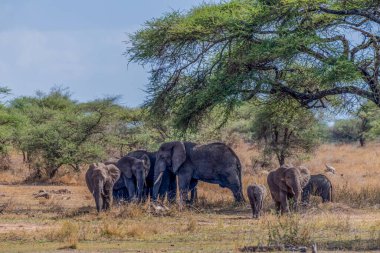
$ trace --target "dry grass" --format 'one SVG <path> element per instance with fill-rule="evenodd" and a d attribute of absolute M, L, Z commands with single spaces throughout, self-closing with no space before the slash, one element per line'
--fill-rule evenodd
<path fill-rule="evenodd" d="M 165 212 L 156 212 L 149 203 L 142 205 L 115 206 L 110 212 L 97 214 L 95 210 L 93 199 L 83 183 L 83 178 L 75 178 L 77 186 L 19 185 L 0 186 L 0 252 L 40 252 L 61 249 L 78 249 L 85 252 L 102 251 L 102 252 L 124 250 L 148 252 L 162 251 L 171 252 L 187 252 L 191 251 L 214 252 L 233 252 L 244 246 L 285 244 L 310 246 L 314 242 L 321 249 L 336 249 L 361 250 L 378 249 L 380 242 L 380 174 L 378 170 L 380 163 L 380 158 L 377 154 L 380 144 L 371 144 L 364 148 L 347 145 L 324 145 L 318 150 L 310 161 L 304 163 L 315 173 L 323 173 L 325 162 L 333 166 L 339 171 L 336 175 L 328 175 L 334 184 L 334 192 L 336 203 L 322 204 L 318 198 L 312 198 L 311 206 L 303 209 L 296 215 L 278 217 L 272 213 L 273 203 L 268 195 L 265 201 L 264 206 L 265 213 L 260 220 L 253 220 L 248 205 L 236 206 L 229 191 L 216 185 L 200 183 L 198 192 L 199 202 L 193 207 L 180 212 L 175 205 Z M 256 151 L 247 145 L 240 143 L 236 149 L 245 166 L 243 182 L 245 189 L 248 184 L 254 183 L 266 184 L 266 173 L 253 173 L 250 162 L 252 155 L 257 155 Z M 48 191 L 68 188 L 72 194 L 54 194 L 48 199 L 34 198 L 33 194 L 42 189 Z M 64 181 L 72 182 L 69 177 L 64 177 Z"/>

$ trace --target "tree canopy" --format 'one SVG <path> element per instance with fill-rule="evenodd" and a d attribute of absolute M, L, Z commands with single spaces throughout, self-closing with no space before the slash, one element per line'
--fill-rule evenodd
<path fill-rule="evenodd" d="M 203 116 L 215 107 L 222 106 L 227 111 L 243 101 L 252 100 L 265 100 L 270 96 L 289 97 L 299 102 L 303 107 L 312 108 L 351 104 L 359 100 L 369 100 L 380 107 L 380 86 L 379 82 L 380 58 L 380 2 L 376 0 L 324 0 L 304 1 L 282 0 L 273 1 L 255 0 L 234 0 L 215 4 L 203 4 L 185 13 L 173 11 L 147 22 L 143 28 L 130 36 L 126 54 L 130 61 L 149 65 L 151 69 L 150 84 L 148 90 L 150 97 L 147 103 L 156 117 L 164 117 L 169 114 L 174 115 L 176 126 L 183 129 L 196 125 Z"/>

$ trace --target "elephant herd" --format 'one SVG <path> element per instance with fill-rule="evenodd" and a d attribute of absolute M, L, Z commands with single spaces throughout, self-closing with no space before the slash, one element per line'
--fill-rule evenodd
<path fill-rule="evenodd" d="M 154 204 L 159 200 L 163 201 L 166 197 L 169 203 L 175 203 L 178 187 L 179 192 L 179 205 L 191 204 L 197 199 L 197 185 L 199 181 L 216 184 L 231 191 L 236 202 L 244 202 L 242 187 L 242 167 L 238 157 L 233 150 L 223 143 L 212 143 L 201 145 L 190 142 L 173 141 L 162 144 L 156 152 L 150 152 L 143 150 L 133 151 L 115 162 L 94 163 L 90 165 L 85 177 L 87 185 L 95 200 L 97 211 L 107 210 L 111 207 L 113 199 L 117 202 L 145 202 L 149 197 Z M 303 202 L 308 202 L 310 194 L 321 196 L 324 201 L 332 201 L 332 184 L 324 175 L 310 175 L 309 171 L 303 167 L 282 166 L 276 170 L 269 173 L 267 180 L 271 195 L 279 212 L 284 213 L 292 209 L 296 211 L 300 197 Z M 265 186 L 257 185 L 252 185 L 247 187 L 247 193 L 252 209 L 254 218 L 259 218 L 266 192 Z M 289 207 L 290 199 L 293 206 Z"/>

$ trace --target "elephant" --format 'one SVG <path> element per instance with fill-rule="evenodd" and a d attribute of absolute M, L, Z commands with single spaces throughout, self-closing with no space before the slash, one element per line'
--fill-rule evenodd
<path fill-rule="evenodd" d="M 85 177 L 86 183 L 95 200 L 96 204 L 97 211 L 99 212 L 103 210 L 108 210 L 112 205 L 112 190 L 115 182 L 119 179 L 121 172 L 116 166 L 112 164 L 95 163 L 90 165 L 86 173 Z"/>
<path fill-rule="evenodd" d="M 261 216 L 260 215 L 263 205 L 264 198 L 266 197 L 266 190 L 265 186 L 256 184 L 252 185 L 249 185 L 247 188 L 247 195 L 251 205 L 252 211 L 253 216 L 252 217 L 257 219 Z"/>
<path fill-rule="evenodd" d="M 310 173 L 308 169 L 304 167 L 295 167 L 287 165 L 282 165 L 276 170 L 272 171 L 268 174 L 267 181 L 271 194 L 272 198 L 275 202 L 277 211 L 282 214 L 290 211 L 288 201 L 291 199 L 295 200 L 293 206 L 295 211 L 299 210 L 298 209 L 298 204 L 301 196 L 302 190 L 306 185 L 310 178 Z"/>
<path fill-rule="evenodd" d="M 150 166 L 149 171 L 146 177 L 146 181 L 143 198 L 143 201 L 148 200 L 146 199 L 150 196 L 154 202 L 156 199 L 153 200 L 153 195 L 154 173 L 154 168 L 156 160 L 156 152 L 149 152 L 145 150 L 137 150 L 126 154 L 128 156 L 140 159 L 145 155 L 149 157 L 150 162 Z M 159 189 L 158 197 L 162 202 L 167 194 L 168 203 L 174 203 L 176 200 L 177 188 L 177 184 L 176 175 L 169 171 L 165 171 L 165 172 L 162 178 L 162 183 Z"/>
<path fill-rule="evenodd" d="M 203 145 L 198 145 L 191 142 L 186 142 L 174 141 L 162 144 L 156 154 L 156 161 L 154 169 L 154 176 L 153 199 L 156 199 L 162 180 L 163 174 L 168 170 L 178 176 L 178 183 L 180 194 L 180 207 L 182 207 L 184 202 L 188 202 L 188 191 L 196 187 L 198 180 L 219 185 L 224 188 L 225 187 L 231 190 L 236 202 L 245 202 L 242 192 L 241 169 L 241 164 L 237 156 L 232 149 L 223 143 L 211 143 Z"/>
<path fill-rule="evenodd" d="M 141 160 L 133 157 L 127 156 L 122 157 L 118 162 L 117 160 L 116 166 L 120 169 L 121 173 L 120 179 L 117 183 L 114 188 L 115 199 L 118 199 L 126 197 L 126 200 L 129 201 L 142 200 L 144 192 L 145 186 L 145 181 L 149 171 L 150 165 L 150 160 L 148 155 L 145 154 L 141 156 Z M 122 183 L 124 183 L 126 190 L 122 188 Z"/>
<path fill-rule="evenodd" d="M 310 179 L 306 186 L 303 189 L 301 201 L 305 204 L 308 204 L 310 199 L 310 195 L 319 196 L 322 198 L 322 203 L 328 202 L 332 202 L 333 200 L 333 187 L 331 182 L 325 175 L 321 174 L 316 174 L 318 175 L 311 175 Z"/>

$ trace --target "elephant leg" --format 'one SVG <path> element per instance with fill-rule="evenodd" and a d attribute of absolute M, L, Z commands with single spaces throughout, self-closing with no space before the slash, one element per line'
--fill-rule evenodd
<path fill-rule="evenodd" d="M 128 193 L 128 201 L 135 201 L 137 199 L 136 196 L 136 188 L 134 180 L 131 178 L 124 177 L 125 186 L 126 186 Z"/>
<path fill-rule="evenodd" d="M 225 187 L 226 187 L 232 191 L 233 195 L 236 203 L 237 202 L 245 202 L 242 191 L 242 188 L 239 177 L 236 175 L 229 175 L 227 178 L 227 180 L 224 180 Z"/>
<path fill-rule="evenodd" d="M 251 208 L 252 212 L 252 218 L 256 218 L 255 211 L 256 206 L 255 205 L 254 201 L 250 201 Z"/>
<path fill-rule="evenodd" d="M 120 199 L 121 200 L 119 195 L 119 191 L 121 190 L 117 190 L 113 189 L 112 194 L 114 199 L 116 203 L 120 203 Z"/>
<path fill-rule="evenodd" d="M 192 179 L 190 183 L 190 189 L 191 193 L 190 202 L 191 205 L 197 202 L 197 186 L 198 180 L 196 179 Z"/>
<path fill-rule="evenodd" d="M 178 182 L 180 194 L 180 202 L 179 200 L 180 209 L 182 209 L 183 205 L 188 202 L 188 194 L 190 183 L 191 178 L 187 177 L 183 175 L 178 177 Z"/>
<path fill-rule="evenodd" d="M 172 204 L 176 202 L 177 194 L 177 178 L 175 174 L 169 174 L 169 186 L 167 196 L 168 202 Z"/>
<path fill-rule="evenodd" d="M 324 203 L 329 201 L 330 199 L 329 193 L 330 193 L 329 189 L 324 189 L 322 196 L 321 194 L 322 198 L 322 202 Z"/>
<path fill-rule="evenodd" d="M 148 193 L 151 201 L 152 201 L 153 193 L 153 187 L 148 187 Z"/>
<path fill-rule="evenodd" d="M 306 189 L 302 192 L 301 199 L 301 203 L 302 205 L 306 205 L 309 204 L 310 194 L 310 192 Z"/>
<path fill-rule="evenodd" d="M 262 200 L 261 196 L 257 196 L 257 198 L 255 198 L 255 213 L 256 218 L 259 218 L 260 217 L 260 213 L 261 209 Z"/>
<path fill-rule="evenodd" d="M 262 196 L 261 199 L 259 207 L 259 214 L 258 212 L 260 218 L 262 212 L 264 199 Z"/>
<path fill-rule="evenodd" d="M 281 212 L 282 214 L 290 212 L 289 207 L 288 201 L 288 197 L 286 192 L 280 191 L 280 196 L 281 208 Z"/>
<path fill-rule="evenodd" d="M 253 211 L 253 218 L 258 218 L 258 211 L 259 205 L 258 201 L 259 201 L 256 195 L 254 193 L 253 200 L 253 205 L 251 202 L 251 206 Z"/>
<path fill-rule="evenodd" d="M 110 209 L 110 208 L 112 205 L 112 186 L 110 185 L 105 185 L 104 189 L 103 202 L 103 209 L 106 210 Z"/>
<path fill-rule="evenodd" d="M 145 203 L 147 200 L 149 196 L 149 190 L 145 184 L 143 187 L 143 189 L 141 197 L 141 203 Z"/>
<path fill-rule="evenodd" d="M 236 202 L 244 202 L 244 198 L 242 193 L 240 185 L 234 184 L 232 185 L 227 186 L 227 188 L 229 188 L 233 194 L 235 201 Z"/>
<path fill-rule="evenodd" d="M 276 201 L 275 204 L 277 214 L 280 214 L 281 212 L 281 202 Z"/>
<path fill-rule="evenodd" d="M 128 189 L 125 187 L 122 188 L 117 190 L 114 190 L 114 193 L 113 193 L 115 201 L 119 204 L 123 201 L 128 201 L 129 198 L 128 193 Z"/>

